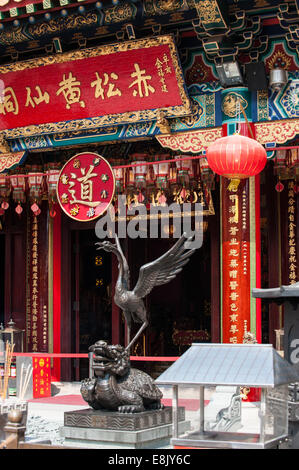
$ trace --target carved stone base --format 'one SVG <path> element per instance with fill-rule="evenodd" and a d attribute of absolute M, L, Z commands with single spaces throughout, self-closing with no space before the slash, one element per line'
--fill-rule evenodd
<path fill-rule="evenodd" d="M 157 448 L 169 445 L 172 434 L 172 407 L 167 407 L 162 410 L 147 411 L 139 413 L 125 414 L 116 412 L 88 409 L 66 412 L 64 415 L 64 426 L 60 432 L 65 439 L 65 444 L 69 446 L 89 448 L 150 448 Z M 179 407 L 179 424 L 180 432 L 187 431 L 190 427 L 190 423 L 185 420 L 185 408 Z"/>

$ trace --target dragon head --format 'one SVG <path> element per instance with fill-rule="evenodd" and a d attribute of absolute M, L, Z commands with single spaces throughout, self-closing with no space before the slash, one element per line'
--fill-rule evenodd
<path fill-rule="evenodd" d="M 102 249 L 106 251 L 107 252 L 111 252 L 117 249 L 117 246 L 109 241 L 105 241 L 103 242 L 99 242 L 95 244 L 99 247 L 97 248 L 98 250 Z"/>
<path fill-rule="evenodd" d="M 108 373 L 110 374 L 122 376 L 128 372 L 130 365 L 130 361 L 129 352 L 125 350 L 125 348 L 119 345 L 108 345 L 104 340 L 99 340 L 93 345 L 89 349 L 89 351 L 94 352 L 93 367 L 94 372 L 96 376 L 102 377 Z"/>

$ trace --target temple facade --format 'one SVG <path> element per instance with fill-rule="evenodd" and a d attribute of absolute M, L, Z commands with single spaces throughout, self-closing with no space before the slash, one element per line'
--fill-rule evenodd
<path fill-rule="evenodd" d="M 124 1 L 8 0 L 0 5 L 0 322 L 5 326 L 11 318 L 24 332 L 24 352 L 87 354 L 89 346 L 99 339 L 122 344 L 126 343 L 126 330 L 122 313 L 112 300 L 119 269 L 117 259 L 110 253 L 96 250 L 95 243 L 103 240 L 97 227 L 107 212 L 99 216 L 91 192 L 93 188 L 90 177 L 98 162 L 96 157 L 89 167 L 83 167 L 79 156 L 86 153 L 100 155 L 108 162 L 113 172 L 115 191 L 109 209 L 118 225 L 123 222 L 124 233 L 119 239 L 130 266 L 132 287 L 137 281 L 140 267 L 164 254 L 175 242 L 183 227 L 184 214 L 190 219 L 194 231 L 203 231 L 202 244 L 179 275 L 168 284 L 155 288 L 145 299 L 151 322 L 131 351 L 132 355 L 145 356 L 144 367 L 158 367 L 146 362 L 146 357 L 180 356 L 193 342 L 241 343 L 249 330 L 259 343 L 271 343 L 280 350 L 284 324 L 283 306 L 263 303 L 251 296 L 251 288 L 277 287 L 298 282 L 299 138 L 299 1 L 257 0 L 131 0 Z M 258 141 L 267 151 L 267 164 L 258 175 L 242 179 L 237 186 L 231 185 L 229 179 L 213 172 L 206 157 L 207 148 L 218 139 L 237 133 Z M 72 359 L 51 359 L 52 380 L 80 380 L 88 375 L 88 362 L 77 357 Z M 69 177 L 61 179 L 63 170 L 69 161 L 74 161 L 70 178 L 81 182 L 81 197 L 75 195 Z M 138 238 L 129 238 L 127 229 L 137 213 L 145 214 L 144 223 L 137 226 Z M 104 204 L 110 198 L 109 179 L 104 170 L 100 175 L 107 188 L 96 197 Z M 172 203 L 180 208 L 179 214 L 172 213 L 165 224 L 162 215 Z M 148 236 L 152 215 L 157 223 L 157 237 Z M 198 203 L 202 209 L 203 218 L 198 226 L 196 221 Z M 66 186 L 58 198 L 57 187 L 59 181 Z M 65 207 L 71 197 L 71 211 Z"/>

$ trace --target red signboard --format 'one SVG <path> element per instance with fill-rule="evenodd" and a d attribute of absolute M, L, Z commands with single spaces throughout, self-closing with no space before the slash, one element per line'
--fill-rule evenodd
<path fill-rule="evenodd" d="M 243 336 L 246 329 L 250 330 L 250 242 L 249 219 L 249 179 L 241 180 L 238 188 L 233 188 L 228 178 L 222 178 L 222 209 L 223 213 L 222 224 L 222 274 L 223 304 L 222 320 L 223 336 L 222 342 L 234 344 L 243 342 Z"/>
<path fill-rule="evenodd" d="M 190 103 L 185 91 L 182 72 L 178 62 L 175 46 L 171 36 L 162 36 L 157 38 L 151 38 L 110 45 L 42 58 L 0 67 L 0 78 L 4 83 L 4 96 L 0 108 L 0 130 L 26 127 L 26 135 L 43 132 L 50 132 L 88 128 L 157 119 L 159 110 L 163 110 L 166 116 L 173 117 L 190 113 Z M 60 123 L 54 126 L 50 123 Z"/>
<path fill-rule="evenodd" d="M 76 155 L 69 160 L 61 170 L 57 187 L 57 194 L 59 203 L 65 213 L 70 217 L 76 220 L 85 222 L 93 220 L 99 217 L 106 211 L 112 200 L 114 193 L 114 188 L 115 184 L 113 171 L 109 164 L 104 158 L 97 154 L 93 153 L 84 153 Z"/>
<path fill-rule="evenodd" d="M 51 397 L 51 373 L 50 358 L 37 357 L 33 357 L 33 398 Z"/>

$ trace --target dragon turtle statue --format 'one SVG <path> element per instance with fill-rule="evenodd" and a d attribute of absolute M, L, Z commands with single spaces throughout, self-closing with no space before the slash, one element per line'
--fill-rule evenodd
<path fill-rule="evenodd" d="M 94 353 L 93 364 L 93 369 L 95 377 L 83 380 L 81 386 L 81 394 L 83 398 L 93 409 L 98 410 L 102 409 L 124 413 L 134 413 L 149 410 L 158 410 L 164 408 L 161 403 L 162 393 L 155 384 L 152 378 L 147 374 L 142 371 L 130 367 L 130 363 L 129 352 L 123 347 L 119 345 L 108 345 L 105 341 L 99 340 L 88 349 Z"/>

